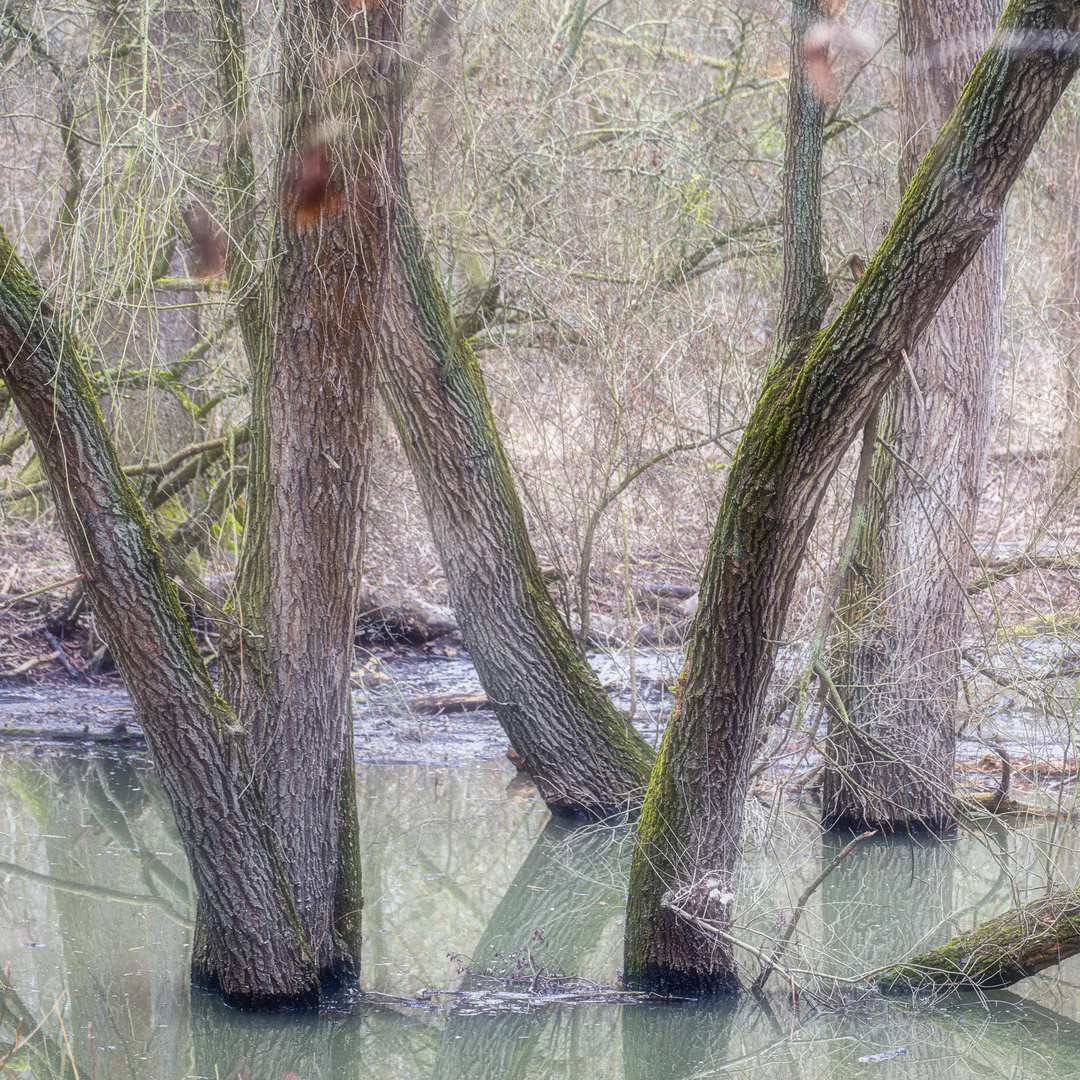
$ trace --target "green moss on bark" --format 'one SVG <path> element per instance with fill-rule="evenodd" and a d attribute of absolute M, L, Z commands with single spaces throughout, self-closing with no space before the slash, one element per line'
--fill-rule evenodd
<path fill-rule="evenodd" d="M 875 980 L 880 990 L 889 993 L 1002 989 L 1080 952 L 1080 890 L 1072 890 L 1035 901 L 996 917 L 934 949 L 916 956 L 902 964 L 889 969 Z"/>

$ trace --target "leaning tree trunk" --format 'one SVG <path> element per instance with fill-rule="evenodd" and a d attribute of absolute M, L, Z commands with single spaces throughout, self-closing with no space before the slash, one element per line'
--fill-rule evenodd
<path fill-rule="evenodd" d="M 290 889 L 326 990 L 355 980 L 359 963 L 359 876 L 350 688 L 371 441 L 379 326 L 387 287 L 400 152 L 401 0 L 351 13 L 331 0 L 294 0 L 284 8 L 281 126 L 268 314 L 272 332 L 267 349 L 249 329 L 246 334 L 252 367 L 251 458 L 243 551 L 237 573 L 240 625 L 224 655 L 223 685 L 251 734 L 256 776 L 273 813 Z M 199 986 L 217 987 L 219 959 L 197 934 L 192 980 Z"/>
<path fill-rule="evenodd" d="M 613 704 L 579 654 L 541 573 L 488 399 L 481 369 L 469 344 L 452 330 L 447 302 L 404 190 L 397 228 L 391 290 L 383 328 L 382 374 L 384 397 L 406 449 L 447 578 L 451 600 L 477 673 L 502 725 L 553 814 L 603 817 L 623 810 L 644 788 L 653 751 Z"/>
<path fill-rule="evenodd" d="M 879 988 L 888 993 L 906 992 L 988 990 L 1004 988 L 1080 953 L 1080 890 L 1068 890 L 1047 896 L 1001 914 L 957 936 L 938 948 L 927 951 L 883 972 L 875 981 Z"/>
<path fill-rule="evenodd" d="M 1000 223 L 987 239 L 910 356 L 905 375 L 892 384 L 882 403 L 864 526 L 846 583 L 834 648 L 839 671 L 835 679 L 844 707 L 830 717 L 823 799 L 825 824 L 861 830 L 867 828 L 948 830 L 954 823 L 953 776 L 960 647 L 966 596 L 964 587 L 987 449 L 1001 334 L 1003 231 Z M 991 30 L 994 12 L 989 0 L 901 0 L 899 18 L 903 54 L 901 132 L 903 179 L 909 181 L 937 131 L 947 120 Z"/>
<path fill-rule="evenodd" d="M 783 274 L 779 311 L 770 352 L 770 367 L 783 364 L 786 356 L 817 333 L 831 297 L 821 255 L 822 235 L 821 177 L 825 104 L 814 79 L 814 67 L 826 58 L 817 54 L 810 31 L 825 17 L 821 0 L 798 0 L 793 4 L 784 163 Z M 643 908 L 635 913 L 631 906 L 626 939 L 626 980 L 676 994 L 733 990 L 738 988 L 734 959 L 726 942 L 716 937 L 704 966 L 681 946 L 678 925 Z M 630 903 L 670 875 L 681 881 L 676 860 L 663 867 L 638 857 L 648 845 L 660 844 L 681 860 L 677 847 L 693 826 L 693 808 L 690 799 L 677 799 L 671 789 L 664 798 L 666 818 L 656 818 L 650 803 L 639 827 L 639 845 L 632 867 Z M 680 778 L 676 783 L 689 785 L 696 792 L 708 783 L 708 771 L 718 769 L 738 777 L 742 768 L 748 772 L 725 793 L 722 805 L 713 809 L 725 830 L 720 845 L 734 853 L 740 844 L 743 796 L 732 801 L 735 792 L 746 788 L 750 759 L 742 760 L 738 746 L 716 744 L 712 758 L 694 756 L 675 766 Z M 734 896 L 732 874 L 727 869 L 706 875 L 701 884 L 705 906 L 727 905 Z M 665 891 L 663 905 L 670 911 L 680 910 L 689 897 Z M 681 722 L 682 698 L 678 697 L 669 724 Z M 676 959 L 671 971 L 654 959 L 669 953 Z M 665 735 L 659 767 L 671 769 L 662 759 L 669 741 Z M 649 791 L 652 799 L 658 775 L 654 772 Z M 672 770 L 666 782 L 676 779 Z"/>
<path fill-rule="evenodd" d="M 278 847 L 258 782 L 254 782 L 246 732 L 215 692 L 154 543 L 148 519 L 121 468 L 93 393 L 74 330 L 54 309 L 0 231 L 0 371 L 32 438 L 49 480 L 60 521 L 102 633 L 118 663 L 171 805 L 198 893 L 204 936 L 218 961 L 218 985 L 229 1004 L 270 1008 L 312 1004 L 319 994 L 316 963 L 289 892 Z"/>
<path fill-rule="evenodd" d="M 1073 43 L 1080 24 L 1080 0 L 1013 0 L 950 119 L 908 188 L 894 223 L 832 325 L 808 340 L 797 339 L 770 368 L 733 462 L 704 567 L 699 607 L 683 677 L 643 806 L 631 877 L 626 946 L 627 980 L 636 985 L 698 993 L 735 988 L 739 979 L 724 935 L 732 924 L 744 802 L 761 709 L 796 576 L 825 491 L 848 447 L 903 366 L 902 350 L 909 351 L 1000 218 L 1006 195 L 1079 62 Z"/>

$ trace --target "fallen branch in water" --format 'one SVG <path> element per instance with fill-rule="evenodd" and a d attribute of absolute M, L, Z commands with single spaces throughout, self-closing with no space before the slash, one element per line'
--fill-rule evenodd
<path fill-rule="evenodd" d="M 1080 952 L 1080 888 L 1056 893 L 1006 912 L 954 938 L 940 947 L 921 954 L 880 974 L 875 982 L 884 993 L 1002 989 L 1054 965 Z"/>

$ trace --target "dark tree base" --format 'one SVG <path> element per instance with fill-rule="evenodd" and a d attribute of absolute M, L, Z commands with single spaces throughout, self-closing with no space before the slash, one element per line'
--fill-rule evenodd
<path fill-rule="evenodd" d="M 660 996 L 678 998 L 695 998 L 739 994 L 743 989 L 735 972 L 674 971 L 650 964 L 624 976 L 623 983 L 626 989 L 649 992 Z"/>
<path fill-rule="evenodd" d="M 229 993 L 223 992 L 216 976 L 208 975 L 197 976 L 193 970 L 191 981 L 191 992 L 193 997 L 197 995 L 214 996 L 229 1008 L 251 1012 L 279 1012 L 304 1011 L 318 1008 L 321 1000 L 321 994 L 318 985 L 300 994 L 277 994 L 256 996 L 248 994 Z"/>
<path fill-rule="evenodd" d="M 190 978 L 190 985 L 193 993 L 217 996 L 227 1007 L 243 1011 L 268 1012 L 302 1011 L 318 1008 L 324 996 L 355 986 L 358 982 L 358 974 L 353 964 L 347 960 L 340 960 L 320 970 L 318 983 L 309 990 L 296 994 L 282 994 L 259 996 L 223 992 L 218 976 L 214 973 L 193 965 Z"/>
<path fill-rule="evenodd" d="M 956 834 L 957 828 L 955 818 L 948 815 L 932 818 L 873 818 L 846 811 L 822 816 L 822 827 L 825 831 L 848 833 L 855 835 L 871 830 L 876 830 L 884 835 L 903 834 L 914 836 L 933 836 L 939 838 L 948 838 Z"/>
<path fill-rule="evenodd" d="M 340 959 L 319 971 L 319 983 L 322 994 L 330 994 L 357 986 L 359 979 L 359 974 L 352 962 L 347 959 Z"/>

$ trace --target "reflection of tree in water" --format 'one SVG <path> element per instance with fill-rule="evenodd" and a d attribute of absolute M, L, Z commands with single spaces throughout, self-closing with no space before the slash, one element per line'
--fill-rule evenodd
<path fill-rule="evenodd" d="M 955 843 L 928 835 L 895 834 L 868 839 L 850 853 L 822 885 L 821 912 L 823 936 L 822 945 L 828 970 L 841 974 L 855 974 L 893 963 L 920 948 L 927 948 L 948 938 L 950 931 L 948 920 L 953 910 Z M 940 1060 L 956 1057 L 952 1038 L 932 1021 L 896 1003 L 871 1013 L 855 1010 L 856 1023 L 825 1024 L 821 1034 L 832 1077 L 864 1075 L 868 1066 L 856 1058 L 902 1047 L 909 1049 L 902 1066 L 905 1077 L 941 1077 Z M 839 830 L 822 836 L 822 860 L 828 863 L 851 839 L 851 834 Z M 928 1057 L 911 1052 L 915 1047 L 934 1050 Z"/>
<path fill-rule="evenodd" d="M 196 992 L 192 1001 L 192 1067 L 179 1074 L 224 1080 L 278 1080 L 290 1074 L 308 1080 L 354 1080 L 358 1077 L 419 1077 L 428 1075 L 438 1046 L 439 1026 L 437 1015 L 423 1010 L 402 1010 L 376 1007 L 359 1009 L 338 1021 L 312 1013 L 292 1014 L 250 1014 L 228 1009 L 211 996 Z"/>
<path fill-rule="evenodd" d="M 359 785 L 365 904 L 362 983 L 368 988 L 393 993 L 401 984 L 391 976 L 408 957 L 410 976 L 420 985 L 443 985 L 453 969 L 446 961 L 446 952 L 475 941 L 513 874 L 521 853 L 533 842 L 547 814 L 528 812 L 538 805 L 535 800 L 507 801 L 504 796 L 507 773 L 500 769 L 456 771 L 446 767 L 390 768 L 371 767 L 361 770 Z"/>
<path fill-rule="evenodd" d="M 761 1018 L 752 1004 L 748 1008 L 736 999 L 722 998 L 693 1004 L 625 1005 L 621 1011 L 622 1045 L 625 1080 L 685 1080 L 711 1076 L 728 1063 L 732 1054 L 731 1041 L 737 1016 L 742 1025 L 756 1024 Z"/>
<path fill-rule="evenodd" d="M 954 1080 L 1015 1077 L 1027 1080 L 1062 1080 L 1080 1075 L 1080 1024 L 1005 991 L 986 995 L 953 995 L 933 1006 L 915 1006 L 911 999 L 884 1001 L 818 1015 L 802 1029 L 807 1076 L 827 1076 L 832 1080 L 866 1080 L 872 1067 L 858 1061 L 859 1057 L 899 1048 L 908 1050 L 896 1066 L 878 1065 L 878 1069 L 895 1068 L 893 1075 Z M 822 1050 L 827 1054 L 827 1067 L 822 1068 Z"/>
<path fill-rule="evenodd" d="M 518 1080 L 549 1078 L 591 1080 L 618 1076 L 616 1009 L 612 1006 L 576 1006 L 563 1008 L 544 1005 L 529 1013 L 486 1014 L 472 1016 L 452 1015 L 445 1028 L 431 1080 Z"/>
<path fill-rule="evenodd" d="M 62 943 L 68 1002 L 65 1007 L 67 1031 L 77 1060 L 93 1061 L 91 1071 L 100 1078 L 183 1075 L 187 1072 L 186 964 L 176 964 L 190 938 L 191 900 L 179 853 L 173 870 L 157 852 L 172 850 L 171 824 L 157 812 L 165 805 L 160 790 L 149 796 L 159 782 L 149 767 L 134 768 L 129 759 L 82 760 L 70 758 L 58 763 L 25 765 L 18 787 L 42 826 L 49 872 L 45 876 L 8 863 L 4 872 L 50 885 Z M 124 903 L 138 896 L 150 898 L 150 904 Z"/>
<path fill-rule="evenodd" d="M 59 1001 L 47 1012 L 38 1013 L 27 1004 L 10 978 L 10 973 L 6 972 L 0 979 L 0 997 L 3 1001 L 0 1016 L 0 1065 L 9 1076 L 25 1068 L 33 1077 L 59 1080 L 68 1071 L 73 1058 L 76 1069 L 86 1065 L 79 1060 L 73 1051 L 69 1053 L 62 1041 L 51 1033 L 55 1013 L 62 1007 Z"/>
<path fill-rule="evenodd" d="M 625 830 L 576 828 L 554 818 L 547 823 L 495 911 L 470 958 L 473 971 L 513 971 L 524 961 L 524 974 L 538 968 L 576 974 L 597 945 L 609 921 L 622 915 L 622 885 L 628 849 Z M 614 1011 L 610 1006 L 593 1008 L 544 1006 L 529 1012 L 471 1015 L 453 1014 L 446 1025 L 431 1080 L 457 1080 L 468 1077 L 519 1080 L 533 1076 L 597 1077 L 597 1062 L 614 1058 Z M 612 1054 L 601 1053 L 598 1043 L 612 1042 Z M 462 985 L 474 984 L 479 980 L 467 973 Z"/>
<path fill-rule="evenodd" d="M 1080 1024 L 1052 1010 L 1032 1003 L 1009 991 L 1000 991 L 988 995 L 962 994 L 939 1016 L 939 1023 L 964 1037 L 964 1057 L 972 1074 L 987 1076 L 1033 1075 L 1041 1078 L 1062 1077 L 1072 1078 L 1080 1075 Z"/>
<path fill-rule="evenodd" d="M 491 966 L 493 958 L 527 949 L 549 970 L 561 969 L 570 974 L 580 974 L 581 963 L 589 951 L 594 948 L 609 920 L 622 914 L 623 884 L 628 853 L 627 831 L 596 826 L 578 827 L 553 817 L 547 822 L 487 925 L 469 960 L 480 970 Z M 538 930 L 543 940 L 533 937 Z"/>
<path fill-rule="evenodd" d="M 894 963 L 916 950 L 942 943 L 951 933 L 947 921 L 953 909 L 955 853 L 952 842 L 929 836 L 893 835 L 868 839 L 850 853 L 821 885 L 821 945 L 827 970 L 837 974 L 853 974 Z M 822 836 L 822 864 L 831 861 L 851 839 L 850 833 L 834 832 Z"/>

